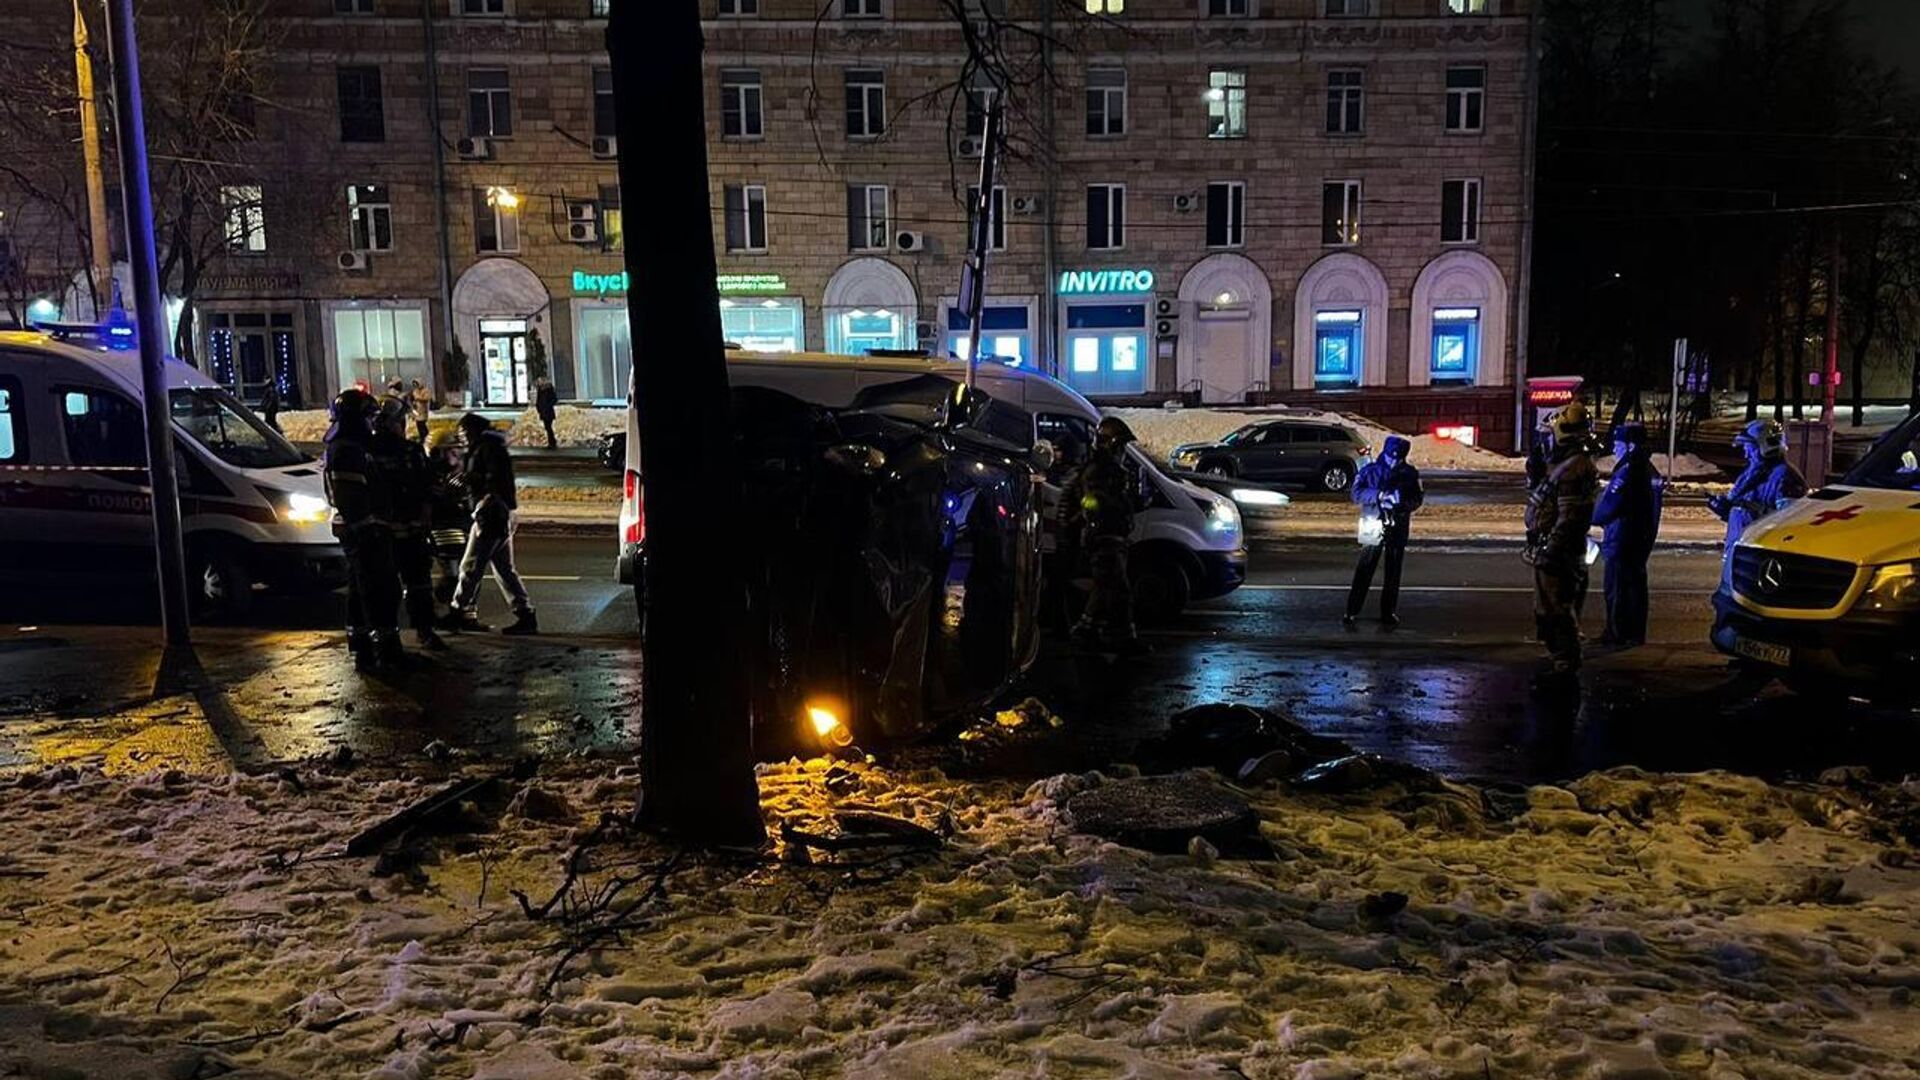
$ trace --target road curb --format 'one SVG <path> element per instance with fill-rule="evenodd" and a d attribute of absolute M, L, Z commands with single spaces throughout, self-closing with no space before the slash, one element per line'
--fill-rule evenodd
<path fill-rule="evenodd" d="M 1304 534 L 1280 533 L 1247 536 L 1247 546 L 1251 549 L 1274 549 L 1292 547 L 1341 547 L 1358 549 L 1359 545 L 1351 533 Z M 1459 549 L 1519 552 L 1525 545 L 1522 539 L 1486 537 L 1430 537 L 1411 539 L 1408 546 L 1413 549 Z M 1686 550 L 1717 551 L 1723 546 L 1719 539 L 1661 540 L 1655 550 Z"/>

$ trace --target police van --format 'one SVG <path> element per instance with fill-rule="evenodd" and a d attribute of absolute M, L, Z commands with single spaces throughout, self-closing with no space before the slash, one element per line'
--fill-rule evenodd
<path fill-rule="evenodd" d="M 1128 568 L 1138 613 L 1147 620 L 1171 618 L 1190 601 L 1219 597 L 1236 589 L 1245 579 L 1247 556 L 1239 511 L 1232 499 L 1167 475 L 1135 444 L 1127 449 L 1148 490 L 1148 507 L 1136 514 Z M 728 349 L 730 385 L 772 388 L 821 406 L 845 407 L 864 389 L 930 374 L 964 382 L 967 366 L 964 362 L 916 355 L 758 354 Z M 1017 434 L 1020 445 L 1050 444 L 1055 454 L 1047 495 L 1055 498 L 1065 473 L 1090 453 L 1100 413 L 1083 395 L 1042 373 L 985 360 L 975 368 L 976 386 L 991 398 L 1025 411 L 1031 418 L 1032 430 Z M 644 515 L 637 414 L 629 407 L 625 445 L 617 575 L 622 584 L 638 584 L 636 568 L 644 548 Z"/>
<path fill-rule="evenodd" d="M 1920 415 L 1887 433 L 1841 481 L 1819 489 L 1749 526 L 1732 552 L 1729 573 L 1716 596 L 1713 641 L 1721 651 L 1781 675 L 1796 689 L 1874 697 L 1912 696 L 1920 670 Z"/>
<path fill-rule="evenodd" d="M 0 331 L 0 553 L 0 577 L 63 588 L 96 587 L 152 574 L 154 550 L 139 358 L 128 337 L 115 338 L 79 327 L 52 331 Z M 332 589 L 345 579 L 345 558 L 332 533 L 320 468 L 222 387 L 186 364 L 167 361 L 175 462 L 191 596 L 200 615 L 238 615 L 251 604 L 256 587 Z"/>

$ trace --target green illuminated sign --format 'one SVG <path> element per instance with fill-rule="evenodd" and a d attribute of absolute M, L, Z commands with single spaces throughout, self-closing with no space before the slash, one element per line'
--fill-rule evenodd
<path fill-rule="evenodd" d="M 628 290 L 629 278 L 627 272 L 623 271 L 615 274 L 599 274 L 575 269 L 572 274 L 572 289 L 577 294 L 589 294 L 599 297 L 604 297 L 610 294 L 624 295 Z"/>
<path fill-rule="evenodd" d="M 1062 295 L 1095 295 L 1151 292 L 1154 288 L 1155 278 L 1151 269 L 1132 269 L 1087 271 L 1083 270 L 1062 271 L 1057 290 Z"/>
<path fill-rule="evenodd" d="M 787 291 L 788 285 L 782 276 L 774 274 L 719 274 L 717 280 L 718 291 L 724 294 L 731 293 L 779 293 Z"/>

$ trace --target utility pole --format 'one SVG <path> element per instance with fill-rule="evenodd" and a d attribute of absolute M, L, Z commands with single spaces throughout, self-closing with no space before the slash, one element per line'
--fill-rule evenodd
<path fill-rule="evenodd" d="M 107 15 L 127 248 L 133 278 L 137 341 L 140 356 L 149 477 L 164 639 L 167 647 L 190 647 L 190 636 L 180 512 L 174 466 L 165 346 L 165 325 L 158 272 L 133 0 L 108 0 Z"/>
<path fill-rule="evenodd" d="M 1837 227 L 1829 227 L 1828 275 L 1826 304 L 1825 363 L 1821 379 L 1823 392 L 1824 419 L 1829 431 L 1829 468 L 1831 463 L 1833 432 L 1837 425 L 1836 408 L 1836 393 L 1840 375 L 1838 364 L 1838 340 L 1840 296 L 1841 251 Z"/>
<path fill-rule="evenodd" d="M 986 267 L 994 223 L 992 214 L 996 161 L 1003 115 L 1003 96 L 996 87 L 992 94 L 985 119 L 978 192 L 974 209 L 973 233 L 962 275 L 959 301 L 969 317 L 967 391 L 973 390 L 982 333 Z"/>
<path fill-rule="evenodd" d="M 89 50 L 89 36 L 81 0 L 73 0 L 73 41 L 76 70 L 76 90 L 88 200 L 91 258 L 91 280 L 95 320 L 99 320 L 103 308 L 111 303 L 113 289 L 112 260 L 92 62 Z"/>

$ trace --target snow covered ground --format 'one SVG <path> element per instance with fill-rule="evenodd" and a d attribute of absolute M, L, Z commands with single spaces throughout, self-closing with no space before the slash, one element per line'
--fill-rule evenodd
<path fill-rule="evenodd" d="M 1341 797 L 1269 787 L 1252 793 L 1270 860 L 1152 855 L 1067 831 L 1060 800 L 1102 778 L 1064 775 L 1028 787 L 858 766 L 829 786 L 825 762 L 767 767 L 760 778 L 769 820 L 810 821 L 832 805 L 904 815 L 950 835 L 939 853 L 841 864 L 784 857 L 691 856 L 623 835 L 592 849 L 580 882 L 546 920 L 527 917 L 512 890 L 539 906 L 560 885 L 563 861 L 600 811 L 630 807 L 636 781 L 606 763 L 549 768 L 498 818 L 375 865 L 331 854 L 350 834 L 437 785 L 303 769 L 260 777 L 163 774 L 118 779 L 65 767 L 24 775 L 0 791 L 0 1074 L 127 1077 L 213 1075 L 224 1062 L 267 1076 L 539 1080 L 568 1077 L 1097 1077 L 1424 1078 L 1891 1077 L 1920 1075 L 1920 931 L 1919 788 L 1864 783 L 1772 786 L 1727 774 L 1663 776 L 1622 769 L 1527 792 L 1390 786 Z M 629 929 L 596 937 L 593 899 L 624 880 L 613 901 Z"/>
<path fill-rule="evenodd" d="M 1377 452 L 1388 436 L 1396 433 L 1362 416 L 1301 408 L 1279 408 L 1260 410 L 1236 410 L 1201 408 L 1164 409 L 1126 408 L 1106 411 L 1128 422 L 1150 457 L 1163 463 L 1175 446 L 1192 442 L 1213 442 L 1251 421 L 1286 416 L 1337 421 L 1356 430 Z M 1483 447 L 1470 446 L 1426 434 L 1411 435 L 1410 460 L 1423 470 L 1524 473 L 1524 460 Z M 1656 464 L 1676 478 L 1709 478 L 1723 475 L 1717 467 L 1691 454 L 1678 455 L 1670 471 L 1664 454 L 1656 455 Z M 1611 471 L 1612 457 L 1598 459 L 1603 472 Z"/>
<path fill-rule="evenodd" d="M 561 405 L 556 409 L 555 434 L 561 447 L 598 447 L 601 433 L 625 430 L 625 410 L 620 408 Z M 296 443 L 313 444 L 321 441 L 328 425 L 326 410 L 301 410 L 281 413 L 278 418 L 285 437 Z M 506 435 L 511 446 L 545 446 L 545 433 L 536 413 L 530 407 L 515 417 Z M 456 418 L 462 411 L 441 409 L 434 412 L 438 418 Z"/>

